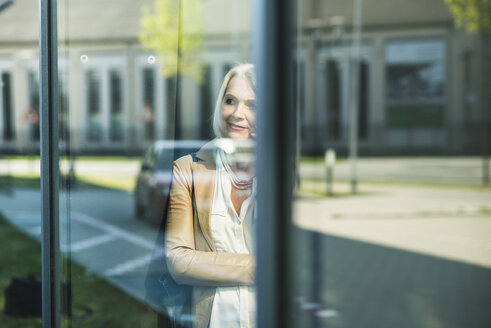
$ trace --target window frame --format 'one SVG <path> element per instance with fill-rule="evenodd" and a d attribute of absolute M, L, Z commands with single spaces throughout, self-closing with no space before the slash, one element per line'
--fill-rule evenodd
<path fill-rule="evenodd" d="M 277 0 L 266 1 L 255 0 L 253 8 L 254 27 L 253 34 L 257 82 L 257 97 L 258 101 L 257 120 L 256 173 L 258 183 L 257 196 L 257 207 L 258 223 L 256 229 L 257 243 L 256 248 L 261 250 L 257 255 L 256 285 L 257 289 L 257 327 L 294 327 L 294 322 L 288 314 L 292 313 L 292 285 L 293 281 L 291 276 L 293 265 L 290 260 L 292 252 L 292 192 L 294 179 L 296 130 L 295 121 L 295 88 L 292 69 L 294 65 L 293 59 L 294 29 L 294 2 L 290 0 L 285 1 Z M 278 117 L 282 118 L 280 127 Z"/>
<path fill-rule="evenodd" d="M 60 328 L 61 316 L 60 273 L 59 209 L 59 155 L 58 90 L 57 4 L 57 0 L 39 0 L 39 64 L 40 128 L 41 190 L 41 221 L 42 233 L 41 242 L 42 292 L 42 320 L 43 328 Z"/>
<path fill-rule="evenodd" d="M 110 87 L 110 75 L 112 71 L 117 71 L 121 79 L 121 89 L 125 91 L 127 76 L 124 55 L 114 53 L 114 52 L 91 52 L 83 54 L 88 56 L 88 61 L 81 64 L 81 94 L 82 122 L 81 126 L 82 136 L 82 141 L 86 144 L 88 149 L 94 149 L 123 148 L 127 141 L 128 136 L 124 132 L 121 140 L 112 140 L 110 134 L 111 117 L 110 101 L 111 103 Z M 89 138 L 88 131 L 88 121 L 90 116 L 88 108 L 88 99 L 87 95 L 88 87 L 88 83 L 87 72 L 93 71 L 98 76 L 100 85 L 99 92 L 99 113 L 100 117 L 99 122 L 101 125 L 101 135 L 99 140 L 93 140 Z M 126 128 L 124 119 L 128 114 L 128 103 L 127 96 L 123 93 L 120 100 L 122 109 L 121 114 L 123 118 L 123 132 Z"/>

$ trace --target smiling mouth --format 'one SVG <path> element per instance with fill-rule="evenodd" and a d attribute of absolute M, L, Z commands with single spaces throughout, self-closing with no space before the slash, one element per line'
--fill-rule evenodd
<path fill-rule="evenodd" d="M 242 126 L 231 123 L 228 123 L 230 127 L 232 130 L 241 131 L 246 130 L 247 128 Z"/>

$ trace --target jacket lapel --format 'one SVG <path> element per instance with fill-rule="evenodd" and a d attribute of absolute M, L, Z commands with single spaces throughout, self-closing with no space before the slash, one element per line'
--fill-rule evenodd
<path fill-rule="evenodd" d="M 207 144 L 196 153 L 196 159 L 193 163 L 193 182 L 198 221 L 204 236 L 212 252 L 217 250 L 216 249 L 211 231 L 211 213 L 214 197 L 216 177 L 216 166 L 214 156 L 214 148 Z"/>

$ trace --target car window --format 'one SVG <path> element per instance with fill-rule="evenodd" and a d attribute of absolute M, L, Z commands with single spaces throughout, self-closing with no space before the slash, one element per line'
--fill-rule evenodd
<path fill-rule="evenodd" d="M 200 147 L 195 148 L 191 147 L 187 148 L 176 148 L 175 151 L 174 158 L 176 158 L 176 159 L 192 153 L 195 153 L 199 148 Z"/>
<path fill-rule="evenodd" d="M 168 171 L 172 170 L 173 161 L 188 154 L 194 153 L 201 147 L 176 147 L 175 149 L 171 149 L 165 148 L 160 150 L 158 157 L 158 161 L 157 166 L 160 171 Z"/>
<path fill-rule="evenodd" d="M 172 169 L 173 157 L 173 153 L 174 153 L 173 149 L 168 148 L 164 148 L 159 151 L 158 160 L 157 166 L 160 171 L 171 171 Z"/>
<path fill-rule="evenodd" d="M 143 161 L 143 164 L 148 166 L 151 167 L 153 162 L 152 158 L 154 154 L 154 147 L 150 147 L 145 154 Z"/>

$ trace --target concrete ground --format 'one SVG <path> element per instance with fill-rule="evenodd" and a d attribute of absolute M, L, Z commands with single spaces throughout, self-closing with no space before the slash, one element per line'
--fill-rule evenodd
<path fill-rule="evenodd" d="M 412 157 L 410 158 L 360 158 L 357 162 L 357 175 L 360 181 L 379 182 L 417 182 L 429 184 L 441 184 L 446 185 L 450 184 L 479 185 L 482 181 L 482 159 L 478 157 Z M 75 166 L 76 172 L 83 175 L 98 174 L 135 176 L 139 169 L 140 163 L 138 159 L 132 158 L 125 161 L 120 160 L 115 162 L 90 160 L 76 161 Z M 14 159 L 8 160 L 0 159 L 0 174 L 39 174 L 40 163 L 38 159 Z M 302 179 L 313 180 L 325 180 L 326 170 L 322 163 L 315 163 L 303 162 L 300 167 L 299 173 Z M 351 177 L 351 163 L 347 160 L 338 160 L 334 167 L 334 178 L 338 181 L 348 181 Z M 62 161 L 60 165 L 62 171 L 68 171 L 68 161 Z"/>
<path fill-rule="evenodd" d="M 292 271 L 295 279 L 293 287 L 299 327 L 467 327 L 491 327 L 491 314 L 488 310 L 491 305 L 491 187 L 481 187 L 481 163 L 479 158 L 457 158 L 395 159 L 365 159 L 359 162 L 359 189 L 356 195 L 350 195 L 349 177 L 350 167 L 348 162 L 340 162 L 335 169 L 334 197 L 322 196 L 325 189 L 325 170 L 322 165 L 304 164 L 300 170 L 302 181 L 293 204 L 294 233 L 293 238 Z M 152 270 L 153 263 L 161 263 L 156 232 L 153 228 L 132 218 L 131 194 L 117 191 L 76 190 L 61 195 L 67 210 L 72 211 L 72 246 L 78 247 L 73 255 L 81 263 L 139 299 L 145 299 L 145 279 L 151 271 L 157 278 L 161 269 Z M 16 224 L 31 234 L 39 236 L 39 208 L 34 199 L 39 199 L 39 191 L 19 190 L 15 199 L 0 195 L 0 210 L 11 214 Z M 78 172 L 124 176 L 136 174 L 138 163 L 114 163 L 94 162 L 89 165 L 80 162 L 77 167 Z M 23 172 L 34 169 L 37 164 L 11 162 L 7 168 Z M 0 161 L 0 175 L 5 174 L 6 164 Z"/>
<path fill-rule="evenodd" d="M 445 179 L 441 182 L 415 182 L 415 176 L 409 181 L 399 181 L 396 172 L 392 172 L 393 180 L 375 183 L 359 182 L 357 195 L 350 194 L 350 183 L 338 182 L 333 185 L 334 198 L 321 195 L 328 188 L 319 170 L 317 179 L 303 180 L 293 206 L 294 232 L 294 295 L 303 301 L 299 304 L 298 326 L 307 327 L 485 327 L 491 326 L 491 315 L 488 310 L 491 305 L 491 188 L 469 183 L 468 179 L 464 186 Z"/>
<path fill-rule="evenodd" d="M 294 204 L 294 221 L 300 227 L 313 231 L 416 252 L 433 255 L 483 266 L 491 268 L 491 189 L 475 188 L 382 185 L 378 184 L 359 184 L 359 195 L 350 195 L 348 184 L 334 184 L 334 191 L 340 192 L 342 196 L 332 197 L 311 196 L 301 192 Z M 323 190 L 324 183 L 316 183 L 318 190 Z"/>
<path fill-rule="evenodd" d="M 450 184 L 457 185 L 478 185 L 482 183 L 483 169 L 483 160 L 479 157 L 391 157 L 387 158 L 361 158 L 356 161 L 356 175 L 360 181 L 371 182 L 407 182 L 414 183 L 416 182 L 430 184 L 446 185 Z M 300 176 L 305 179 L 314 180 L 325 179 L 326 173 L 326 167 L 321 163 L 302 163 L 300 170 Z M 352 166 L 350 160 L 338 160 L 334 166 L 333 174 L 335 180 L 342 181 L 346 181 L 351 179 L 351 174 Z"/>

